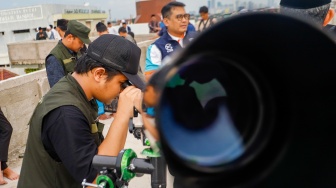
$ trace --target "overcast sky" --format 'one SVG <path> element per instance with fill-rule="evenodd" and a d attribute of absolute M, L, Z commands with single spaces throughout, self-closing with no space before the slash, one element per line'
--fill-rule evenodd
<path fill-rule="evenodd" d="M 83 5 L 86 1 L 91 5 L 95 6 L 99 9 L 106 10 L 108 14 L 108 9 L 111 9 L 111 15 L 112 19 L 121 19 L 128 18 L 132 15 L 134 17 L 136 13 L 135 4 L 136 0 L 1 0 L 1 4 L 0 9 L 8 9 L 27 6 L 42 4 L 70 4 Z M 186 4 L 186 12 L 194 11 L 198 12 L 199 7 L 207 4 L 207 0 L 178 0 Z M 223 4 L 232 3 L 235 1 L 233 0 L 216 0 L 216 2 L 222 2 Z M 267 2 L 267 0 L 251 0 L 257 2 Z M 245 1 L 241 0 L 239 1 Z"/>

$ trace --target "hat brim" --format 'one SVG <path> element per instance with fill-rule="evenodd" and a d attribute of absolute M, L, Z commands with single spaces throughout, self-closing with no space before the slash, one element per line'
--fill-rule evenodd
<path fill-rule="evenodd" d="M 90 44 L 91 42 L 92 41 L 88 38 L 78 37 L 82 42 L 86 44 Z"/>
<path fill-rule="evenodd" d="M 138 88 L 142 90 L 140 91 L 144 91 L 146 86 L 144 82 L 140 77 L 138 74 L 131 74 L 124 72 L 122 72 L 128 79 L 130 82 Z"/>

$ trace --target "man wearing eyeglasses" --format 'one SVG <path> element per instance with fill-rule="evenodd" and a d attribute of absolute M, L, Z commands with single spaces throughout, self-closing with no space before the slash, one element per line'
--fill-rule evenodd
<path fill-rule="evenodd" d="M 90 29 L 83 24 L 75 20 L 69 20 L 67 27 L 67 31 L 65 31 L 64 38 L 58 42 L 58 43 L 46 58 L 46 67 L 47 77 L 49 82 L 50 88 L 60 80 L 64 76 L 71 72 L 73 72 L 74 68 L 77 58 L 77 53 L 83 48 L 85 44 L 89 44 L 91 42 L 89 38 Z"/>
<path fill-rule="evenodd" d="M 187 31 L 190 15 L 186 13 L 185 8 L 185 4 L 180 2 L 171 2 L 166 5 L 161 9 L 161 13 L 163 18 L 163 22 L 167 28 L 160 38 L 158 39 L 152 44 L 148 47 L 146 55 L 145 75 L 147 81 L 151 76 L 157 69 L 163 65 L 162 63 L 165 58 L 181 48 L 182 48 L 189 44 L 196 35 L 196 32 Z"/>
<path fill-rule="evenodd" d="M 152 44 L 148 47 L 146 55 L 145 73 L 145 77 L 147 81 L 148 81 L 155 71 L 162 66 L 169 56 L 187 45 L 195 38 L 197 33 L 187 30 L 190 18 L 190 14 L 187 14 L 185 10 L 185 4 L 180 2 L 171 2 L 164 6 L 161 10 L 161 12 L 166 29 L 160 37 Z M 150 115 L 144 117 L 144 121 L 148 117 L 154 116 L 154 108 L 147 108 L 147 115 Z M 174 177 L 174 188 L 178 188 L 178 186 L 180 181 L 178 177 Z M 169 172 L 174 176 L 176 174 L 173 172 Z"/>

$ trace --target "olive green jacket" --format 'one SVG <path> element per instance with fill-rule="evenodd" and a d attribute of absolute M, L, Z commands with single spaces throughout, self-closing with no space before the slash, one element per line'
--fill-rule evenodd
<path fill-rule="evenodd" d="M 70 75 L 64 77 L 41 99 L 34 112 L 29 123 L 29 133 L 18 185 L 19 188 L 28 188 L 32 187 L 37 188 L 63 188 L 82 187 L 80 183 L 75 181 L 73 177 L 68 172 L 63 164 L 54 160 L 47 152 L 44 148 L 41 138 L 43 118 L 52 110 L 65 105 L 72 105 L 78 107 L 87 119 L 88 120 L 92 135 L 95 139 L 97 145 L 100 144 L 98 133 L 98 128 L 95 120 L 97 119 L 97 106 L 94 100 L 88 101 L 84 92 L 76 80 Z"/>
<path fill-rule="evenodd" d="M 46 58 L 46 61 L 50 55 L 52 55 L 56 57 L 61 64 L 61 65 L 63 68 L 66 76 L 68 73 L 72 73 L 76 64 L 77 56 L 73 56 L 69 51 L 60 40 L 57 45 L 54 47 L 50 53 Z"/>

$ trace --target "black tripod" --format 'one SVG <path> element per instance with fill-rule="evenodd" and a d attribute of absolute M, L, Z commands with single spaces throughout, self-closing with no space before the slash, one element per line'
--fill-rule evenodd
<path fill-rule="evenodd" d="M 151 184 L 152 188 L 165 188 L 166 186 L 166 162 L 163 156 L 159 153 L 154 151 L 150 148 L 148 148 L 143 150 L 142 154 L 147 156 L 146 157 L 150 160 L 149 161 L 154 167 L 153 171 L 151 173 Z M 138 125 L 133 122 L 133 118 L 132 118 L 129 123 L 129 132 L 133 134 L 135 138 L 139 139 L 140 140 L 141 138 L 143 146 L 149 146 L 150 144 L 144 132 L 144 127 L 142 124 Z M 138 117 L 138 113 L 136 109 L 134 109 L 134 117 Z"/>

